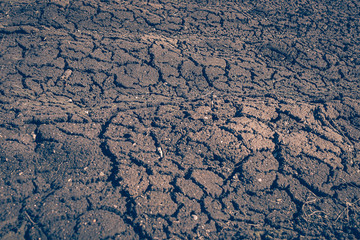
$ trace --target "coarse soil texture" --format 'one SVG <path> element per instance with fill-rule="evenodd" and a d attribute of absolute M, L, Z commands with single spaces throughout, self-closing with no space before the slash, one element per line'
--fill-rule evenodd
<path fill-rule="evenodd" d="M 206 1 L 156 0 L 150 1 L 89 0 L 0 0 L 0 239 L 356 239 L 360 234 L 360 3 L 356 0 L 329 1 L 325 0 L 280 0 Z"/>

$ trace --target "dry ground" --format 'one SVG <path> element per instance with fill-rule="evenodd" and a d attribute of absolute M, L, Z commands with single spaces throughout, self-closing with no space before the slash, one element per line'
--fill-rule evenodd
<path fill-rule="evenodd" d="M 293 239 L 355 239 L 360 233 L 360 92 L 359 1 L 332 1 L 301 0 L 297 1 L 266 0 L 240 1 L 160 1 L 66 0 L 2 1 L 0 7 L 0 237 L 6 239 Z"/>

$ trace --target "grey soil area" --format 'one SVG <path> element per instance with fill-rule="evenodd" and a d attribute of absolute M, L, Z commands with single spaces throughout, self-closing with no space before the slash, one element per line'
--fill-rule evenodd
<path fill-rule="evenodd" d="M 331 1 L 321 0 L 259 0 L 227 1 L 161 0 L 139 1 L 103 0 L 0 0 L 0 239 L 314 239 L 357 239 L 360 234 L 360 3 L 356 0 Z"/>

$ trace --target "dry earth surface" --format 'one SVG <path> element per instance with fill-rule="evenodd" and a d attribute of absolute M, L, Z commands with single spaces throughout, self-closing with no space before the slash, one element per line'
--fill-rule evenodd
<path fill-rule="evenodd" d="M 357 0 L 330 1 L 322 0 L 297 0 L 190 1 L 170 0 L 148 1 L 92 0 L 40 0 L 34 1 L 0 0 L 0 239 L 286 239 L 356 239 L 360 233 L 360 6 Z"/>

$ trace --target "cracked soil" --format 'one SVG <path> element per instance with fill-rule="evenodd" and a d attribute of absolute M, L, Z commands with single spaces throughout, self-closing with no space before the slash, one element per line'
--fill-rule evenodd
<path fill-rule="evenodd" d="M 236 1 L 214 0 L 207 1 L 161 0 L 139 1 L 103 0 L 0 0 L 0 238 L 5 239 L 356 239 L 360 234 L 360 6 L 357 0 L 330 1 L 322 0 L 250 0 Z"/>

